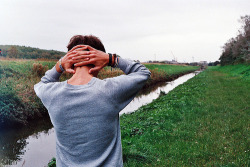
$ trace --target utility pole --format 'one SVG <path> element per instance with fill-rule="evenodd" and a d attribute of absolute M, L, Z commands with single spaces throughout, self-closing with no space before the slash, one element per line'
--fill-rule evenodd
<path fill-rule="evenodd" d="M 192 57 L 193 61 L 194 63 L 194 57 Z"/>
<path fill-rule="evenodd" d="M 174 55 L 172 51 L 171 52 L 171 53 L 174 59 L 172 60 L 176 61 L 176 57 Z"/>

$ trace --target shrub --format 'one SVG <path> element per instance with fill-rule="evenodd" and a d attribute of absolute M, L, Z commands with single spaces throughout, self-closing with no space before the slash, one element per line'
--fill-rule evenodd
<path fill-rule="evenodd" d="M 26 123 L 26 116 L 27 115 L 23 114 L 24 105 L 23 104 L 18 97 L 14 94 L 13 89 L 7 88 L 8 89 L 1 88 L 0 95 L 0 129 L 3 127 L 8 126 L 12 126 L 12 125 L 17 123 L 24 124 Z"/>
<path fill-rule="evenodd" d="M 43 66 L 42 64 L 38 63 L 33 63 L 33 73 L 38 76 L 41 77 L 45 74 L 45 72 L 49 69 L 47 65 Z"/>

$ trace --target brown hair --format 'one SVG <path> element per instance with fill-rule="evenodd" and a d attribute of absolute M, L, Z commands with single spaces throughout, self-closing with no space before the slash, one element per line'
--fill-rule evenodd
<path fill-rule="evenodd" d="M 76 35 L 71 38 L 67 47 L 69 52 L 74 46 L 79 45 L 88 45 L 96 49 L 101 51 L 106 52 L 104 46 L 99 38 L 95 36 L 91 35 Z"/>

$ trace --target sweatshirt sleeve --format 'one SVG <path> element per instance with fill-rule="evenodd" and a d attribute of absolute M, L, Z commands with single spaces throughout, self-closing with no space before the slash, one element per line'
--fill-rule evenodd
<path fill-rule="evenodd" d="M 53 68 L 47 71 L 43 77 L 42 77 L 40 82 L 35 85 L 34 84 L 34 89 L 36 94 L 41 100 L 45 106 L 46 107 L 47 107 L 51 99 L 50 100 L 49 92 L 53 92 L 53 88 L 55 87 L 53 83 L 58 82 L 60 77 L 62 73 L 57 72 L 55 66 Z"/>
<path fill-rule="evenodd" d="M 106 92 L 110 97 L 114 103 L 116 103 L 120 110 L 122 110 L 127 104 L 131 102 L 138 92 L 145 84 L 146 82 L 149 78 L 151 73 L 150 72 L 144 65 L 140 64 L 140 63 L 125 59 L 119 58 L 119 62 L 118 67 L 127 75 L 122 75 L 117 77 L 106 79 L 105 88 L 104 92 Z"/>

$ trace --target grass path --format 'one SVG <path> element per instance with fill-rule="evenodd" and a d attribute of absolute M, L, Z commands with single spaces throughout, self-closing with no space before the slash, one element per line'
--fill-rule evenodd
<path fill-rule="evenodd" d="M 204 72 L 176 88 L 168 94 L 157 99 L 149 105 L 144 106 L 134 113 L 130 115 L 125 115 L 121 117 L 121 124 L 123 151 L 125 166 L 220 166 L 249 166 L 249 113 L 250 115 L 249 105 L 250 97 L 249 66 L 244 66 L 240 69 L 236 66 L 231 68 L 227 67 L 215 67 Z"/>

